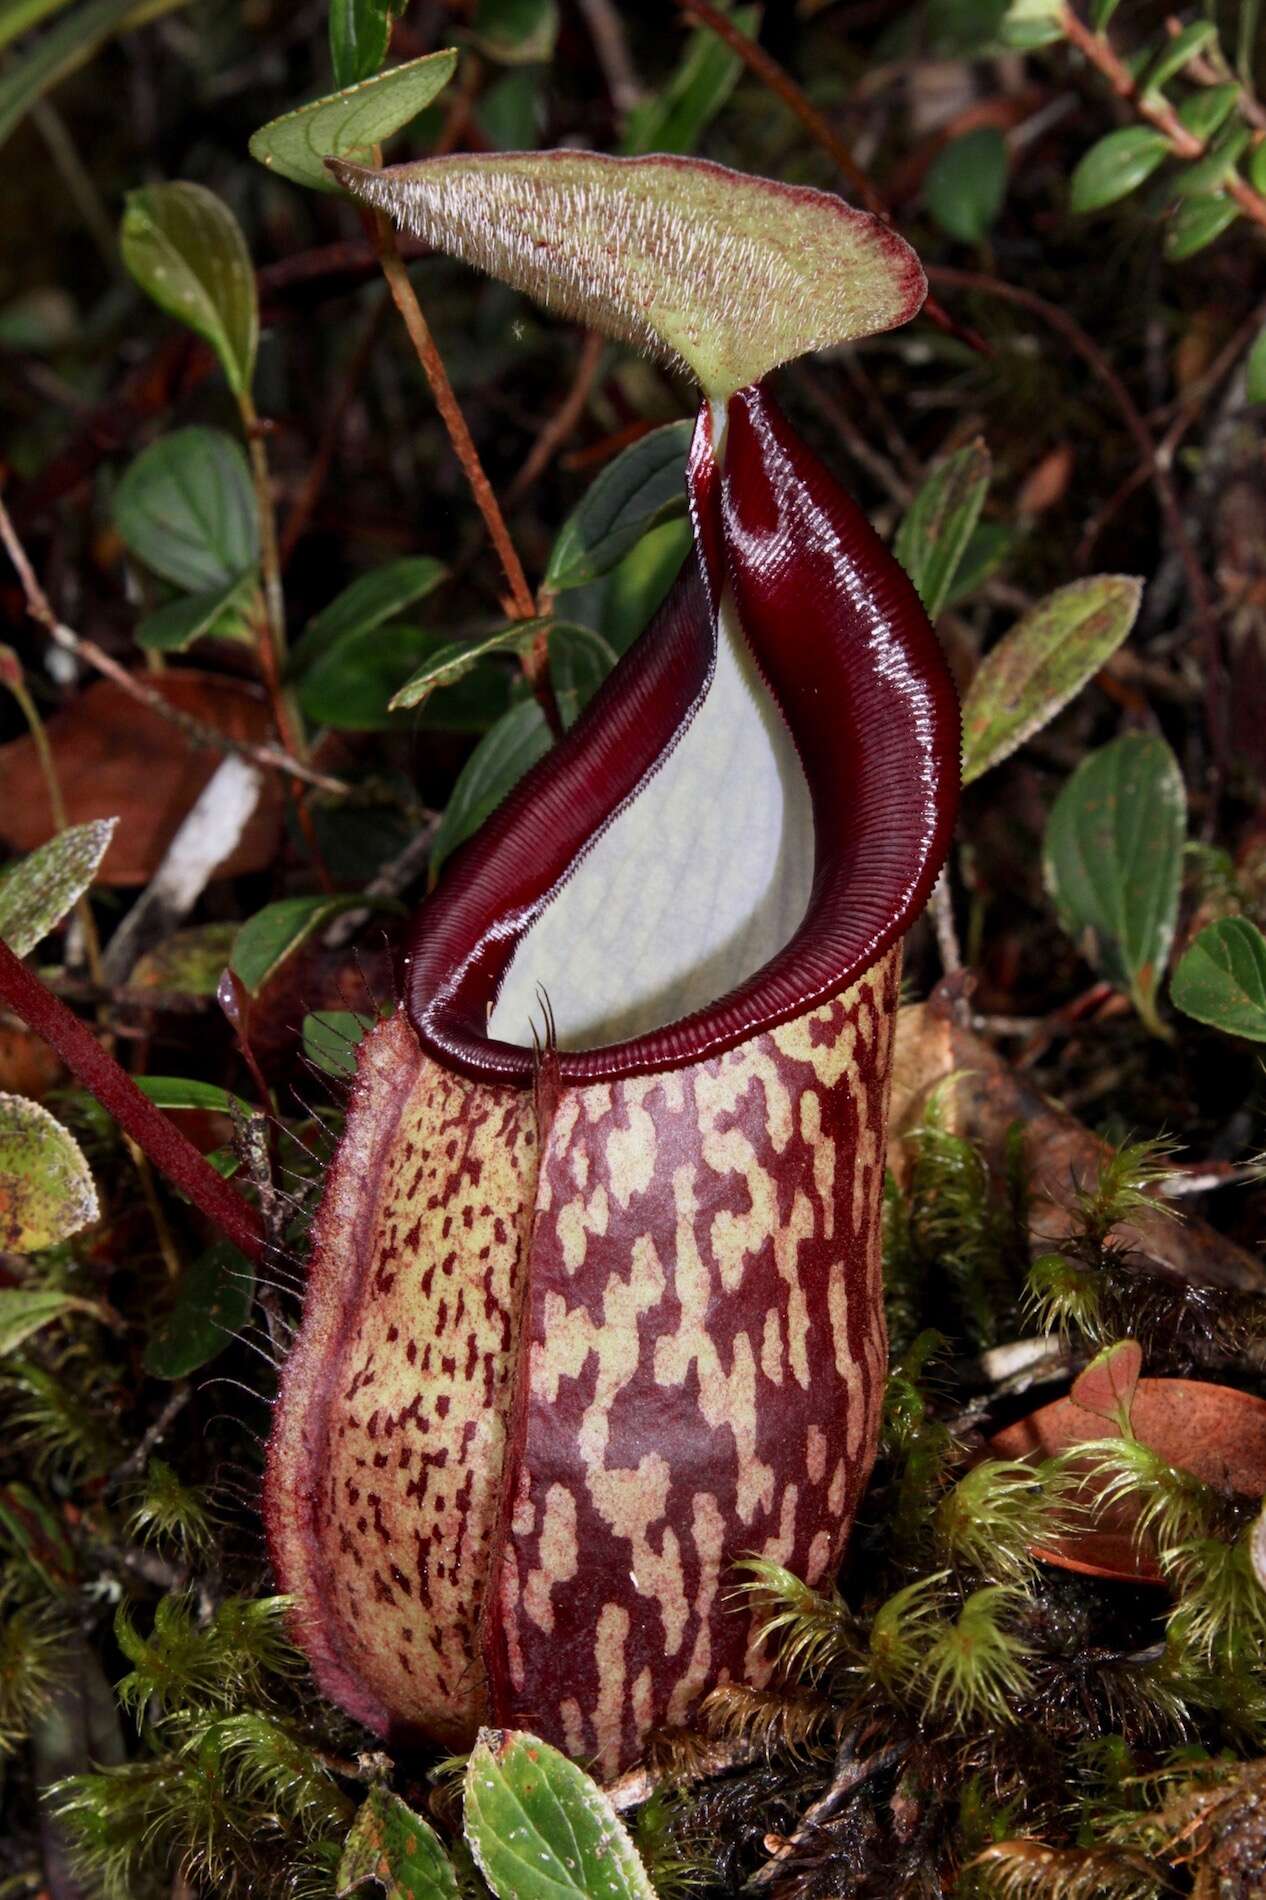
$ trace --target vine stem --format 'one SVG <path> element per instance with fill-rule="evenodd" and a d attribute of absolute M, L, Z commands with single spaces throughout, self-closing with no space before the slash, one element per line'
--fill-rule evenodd
<path fill-rule="evenodd" d="M 372 229 L 377 256 L 393 300 L 407 330 L 448 435 L 498 555 L 510 591 L 514 618 L 529 619 L 537 615 L 534 598 L 499 506 L 400 255 L 393 227 L 385 212 L 372 212 Z"/>
<path fill-rule="evenodd" d="M 263 1261 L 266 1249 L 262 1225 L 256 1211 L 220 1176 L 169 1118 L 149 1100 L 85 1025 L 0 939 L 0 999 L 58 1054 L 78 1080 L 95 1097 L 151 1162 L 256 1265 Z"/>
<path fill-rule="evenodd" d="M 1137 78 L 1119 57 L 1105 33 L 1095 33 L 1079 17 L 1071 6 L 1063 6 L 1057 22 L 1065 37 L 1107 81 L 1117 95 L 1167 138 L 1173 156 L 1190 161 L 1204 157 L 1209 143 L 1195 136 L 1182 122 L 1171 103 L 1160 93 L 1140 92 Z M 1222 187 L 1248 217 L 1266 229 L 1266 199 L 1245 180 L 1233 173 Z"/>

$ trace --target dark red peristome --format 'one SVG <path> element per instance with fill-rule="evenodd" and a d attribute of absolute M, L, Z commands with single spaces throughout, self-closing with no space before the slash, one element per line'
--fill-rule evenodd
<path fill-rule="evenodd" d="M 533 768 L 451 868 L 439 891 L 419 910 L 407 945 L 406 1008 L 425 1049 L 471 1077 L 529 1085 L 535 1068 L 532 1051 L 487 1037 L 487 1013 L 519 942 L 569 872 L 680 737 L 707 688 L 716 653 L 716 612 L 724 587 L 732 585 L 743 630 L 799 749 L 814 806 L 816 876 L 805 921 L 776 958 L 707 1009 L 622 1044 L 561 1054 L 560 1081 L 580 1083 L 678 1067 L 724 1051 L 840 993 L 903 935 L 925 902 L 948 848 L 958 799 L 960 729 L 957 698 L 939 646 L 914 587 L 856 506 L 789 426 L 761 384 L 732 397 L 721 468 L 712 452 L 710 411 L 700 412 L 688 474 L 698 549 L 653 625 L 609 678 L 567 737 Z"/>

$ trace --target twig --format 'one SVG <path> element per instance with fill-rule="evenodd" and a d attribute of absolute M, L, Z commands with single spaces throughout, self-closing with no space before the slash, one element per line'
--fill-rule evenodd
<path fill-rule="evenodd" d="M 378 258 L 393 299 L 407 329 L 449 437 L 499 557 L 510 590 L 515 618 L 535 618 L 536 604 L 498 504 L 398 250 L 394 228 L 386 214 L 376 209 L 371 215 Z"/>
<path fill-rule="evenodd" d="M 602 356 L 605 341 L 595 332 L 587 332 L 584 338 L 572 383 L 562 403 L 540 431 L 531 450 L 507 491 L 507 501 L 513 503 L 532 486 L 576 427 L 587 403 Z"/>
<path fill-rule="evenodd" d="M 944 974 L 949 977 L 961 972 L 963 965 L 946 871 L 942 869 L 933 888 L 929 902 L 929 907 Z"/>
<path fill-rule="evenodd" d="M 677 0 L 682 12 L 723 39 L 755 76 L 786 105 L 816 143 L 828 154 L 850 183 L 866 209 L 886 222 L 893 222 L 886 201 L 846 145 L 792 77 L 760 45 L 746 35 L 709 0 Z M 957 338 L 985 357 L 993 354 L 988 344 L 974 331 L 959 324 L 932 295 L 927 296 L 922 311 L 939 329 Z"/>
<path fill-rule="evenodd" d="M 270 771 L 279 771 L 315 788 L 340 797 L 350 797 L 355 789 L 347 782 L 309 767 L 276 746 L 256 744 L 234 738 L 175 707 L 90 639 L 78 634 L 56 616 L 20 542 L 4 503 L 0 500 L 0 538 L 17 572 L 29 616 L 43 626 L 55 644 L 95 668 L 133 698 L 184 732 L 193 744 L 223 753 L 235 753 Z"/>
<path fill-rule="evenodd" d="M 1070 6 L 1063 7 L 1057 22 L 1067 38 L 1110 84 L 1116 94 L 1140 116 L 1166 136 L 1172 156 L 1190 161 L 1204 157 L 1209 143 L 1192 134 L 1161 92 L 1140 92 L 1137 78 L 1120 58 L 1104 33 L 1096 33 L 1084 24 Z M 1240 207 L 1241 212 L 1266 229 L 1266 199 L 1234 172 L 1221 187 Z"/>
<path fill-rule="evenodd" d="M 153 1449 L 162 1439 L 191 1396 L 191 1388 L 186 1382 L 175 1388 L 168 1397 L 157 1419 L 153 1421 L 137 1444 L 123 1461 L 110 1475 L 107 1481 L 107 1488 L 112 1490 L 143 1470 Z"/>

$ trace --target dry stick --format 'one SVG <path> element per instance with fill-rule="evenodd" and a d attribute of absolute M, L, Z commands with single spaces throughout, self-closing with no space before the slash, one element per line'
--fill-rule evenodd
<path fill-rule="evenodd" d="M 792 77 L 759 44 L 740 31 L 730 19 L 707 0 L 677 0 L 682 12 L 713 32 L 731 48 L 755 76 L 786 105 L 813 139 L 833 160 L 846 177 L 867 209 L 886 222 L 893 221 L 886 201 L 846 145 Z M 940 329 L 964 342 L 981 355 L 992 355 L 990 347 L 977 332 L 958 323 L 934 297 L 927 296 L 922 312 Z"/>
<path fill-rule="evenodd" d="M 397 248 L 394 229 L 384 212 L 376 211 L 371 215 L 378 258 L 394 302 L 406 327 L 451 442 L 498 554 L 512 596 L 514 617 L 528 620 L 536 615 L 536 605 L 500 509 Z"/>
<path fill-rule="evenodd" d="M 44 627 L 56 645 L 88 664 L 115 683 L 133 699 L 180 729 L 194 744 L 220 752 L 236 753 L 271 771 L 279 771 L 336 796 L 349 797 L 355 789 L 342 780 L 309 767 L 277 747 L 238 740 L 172 705 L 93 641 L 76 633 L 55 615 L 14 528 L 4 503 L 0 500 L 0 541 L 10 556 L 22 586 L 28 615 Z"/>
<path fill-rule="evenodd" d="M 1124 383 L 1091 338 L 1065 309 L 1049 303 L 1030 291 L 985 274 L 947 266 L 931 266 L 928 274 L 938 282 L 1007 301 L 1032 313 L 1061 335 L 1108 391 L 1134 441 L 1155 490 L 1168 533 L 1183 565 L 1192 607 L 1200 633 L 1206 669 L 1206 722 L 1212 755 L 1211 787 L 1216 797 L 1225 772 L 1227 742 L 1225 692 L 1217 625 L 1206 577 L 1187 532 L 1170 472 L 1161 464 L 1151 432 Z"/>
<path fill-rule="evenodd" d="M 1210 145 L 1190 132 L 1167 99 L 1160 93 L 1139 92 L 1138 81 L 1115 51 L 1105 34 L 1092 32 L 1068 5 L 1063 8 L 1057 22 L 1065 36 L 1111 85 L 1116 94 L 1142 118 L 1164 133 L 1173 156 L 1190 161 L 1203 157 Z M 1266 229 L 1266 199 L 1238 175 L 1232 174 L 1222 187 L 1247 216 Z"/>
<path fill-rule="evenodd" d="M 264 1258 L 265 1242 L 258 1214 L 215 1170 L 161 1110 L 141 1092 L 132 1079 L 100 1045 L 84 1023 L 0 940 L 0 1000 L 56 1051 L 80 1083 L 85 1086 L 168 1179 L 249 1258 L 258 1263 Z"/>

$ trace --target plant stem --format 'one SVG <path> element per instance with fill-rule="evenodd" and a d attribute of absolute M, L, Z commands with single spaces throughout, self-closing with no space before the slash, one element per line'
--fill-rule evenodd
<path fill-rule="evenodd" d="M 0 939 L 0 999 L 52 1047 L 83 1086 L 87 1088 L 160 1171 L 251 1260 L 259 1264 L 265 1256 L 265 1244 L 261 1223 L 256 1212 L 210 1165 L 161 1110 L 152 1103 L 87 1028 Z"/>
<path fill-rule="evenodd" d="M 270 697 L 279 736 L 289 751 L 302 757 L 307 750 L 301 722 L 283 680 L 287 647 L 284 601 L 274 502 L 263 426 L 258 417 L 250 390 L 243 391 L 237 400 L 247 442 L 260 536 L 260 561 L 264 587 L 266 625 L 257 646 L 261 670 Z"/>
<path fill-rule="evenodd" d="M 535 618 L 536 605 L 500 509 L 398 250 L 393 226 L 384 212 L 372 212 L 372 228 L 378 258 L 394 301 L 410 337 L 447 432 L 494 545 L 509 587 L 515 618 Z"/>

